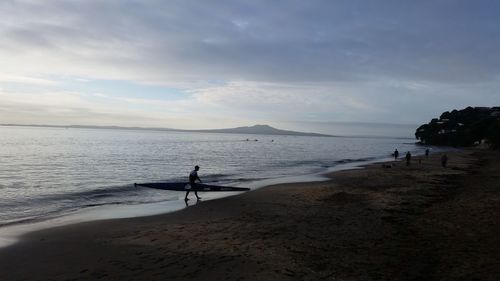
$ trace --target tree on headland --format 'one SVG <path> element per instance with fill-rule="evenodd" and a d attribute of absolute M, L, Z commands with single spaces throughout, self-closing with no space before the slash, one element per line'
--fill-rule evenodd
<path fill-rule="evenodd" d="M 440 117 L 432 119 L 428 124 L 424 124 L 417 128 L 415 135 L 421 144 L 433 145 L 470 146 L 485 143 L 489 144 L 493 148 L 500 148 L 500 107 L 468 107 L 461 110 L 445 111 Z"/>

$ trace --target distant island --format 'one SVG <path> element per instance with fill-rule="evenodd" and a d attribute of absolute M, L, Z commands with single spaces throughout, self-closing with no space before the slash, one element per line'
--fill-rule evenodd
<path fill-rule="evenodd" d="M 332 136 L 330 135 L 320 134 L 316 133 L 300 132 L 286 130 L 282 130 L 274 128 L 268 125 L 256 125 L 252 126 L 247 126 L 234 128 L 224 129 L 202 130 L 187 130 L 190 132 L 194 132 L 217 133 L 223 133 L 246 134 L 252 134 L 273 135 L 280 135 L 303 136 Z"/>
<path fill-rule="evenodd" d="M 468 107 L 461 110 L 446 111 L 438 118 L 432 119 L 428 124 L 424 124 L 417 128 L 415 135 L 421 144 L 432 145 L 464 146 L 485 145 L 495 149 L 500 148 L 500 107 Z"/>
<path fill-rule="evenodd" d="M 299 132 L 296 131 L 282 130 L 274 128 L 268 125 L 257 125 L 223 129 L 216 129 L 194 130 L 173 129 L 169 128 L 155 128 L 133 127 L 109 126 L 102 126 L 80 125 L 30 125 L 8 124 L 0 124 L 3 126 L 13 126 L 36 127 L 72 128 L 104 129 L 140 130 L 170 131 L 179 132 L 211 133 L 240 134 L 249 134 L 272 135 L 304 136 L 321 136 L 332 137 L 332 135 L 321 134 L 317 133 Z"/>

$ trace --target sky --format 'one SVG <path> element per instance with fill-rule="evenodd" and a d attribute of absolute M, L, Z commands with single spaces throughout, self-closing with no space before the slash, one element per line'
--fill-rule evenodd
<path fill-rule="evenodd" d="M 136 0 L 74 0 L 70 1 L 2 0 L 0 6 L 0 123 L 74 125 L 110 125 L 193 129 L 224 128 L 257 124 L 269 124 L 280 128 L 335 134 L 335 124 L 351 123 L 360 124 L 383 123 L 418 125 L 429 121 L 445 111 L 473 106 L 500 106 L 500 1 L 476 0 L 472 1 L 452 0 L 415 1 L 411 0 L 337 0 L 255 0 L 249 1 L 227 0 Z"/>

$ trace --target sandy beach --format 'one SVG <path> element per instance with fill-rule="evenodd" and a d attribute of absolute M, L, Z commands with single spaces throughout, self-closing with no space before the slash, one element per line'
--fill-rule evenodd
<path fill-rule="evenodd" d="M 374 164 L 364 168 L 333 173 L 328 181 L 276 185 L 232 197 L 204 202 L 175 213 L 140 218 L 99 221 L 64 226 L 31 233 L 23 237 L 21 242 L 0 250 L 0 280 L 500 280 L 500 172 L 500 152 L 466 150 L 449 153 L 448 168 L 441 167 L 438 154 L 414 159 L 409 167 L 403 161 Z"/>

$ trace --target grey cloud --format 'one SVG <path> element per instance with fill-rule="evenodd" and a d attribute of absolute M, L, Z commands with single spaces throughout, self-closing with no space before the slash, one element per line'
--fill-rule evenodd
<path fill-rule="evenodd" d="M 51 1 L 9 2 L 0 5 L 1 15 L 20 22 L 18 26 L 2 24 L 0 32 L 11 45 L 26 49 L 51 48 L 67 56 L 79 57 L 98 65 L 128 68 L 139 76 L 160 77 L 174 77 L 178 79 L 231 79 L 266 81 L 352 81 L 382 77 L 449 82 L 481 81 L 491 79 L 499 74 L 500 56 L 497 51 L 500 46 L 500 25 L 496 12 L 500 7 L 497 1 L 352 1 L 185 1 Z M 114 50 L 126 53 L 117 57 Z"/>

